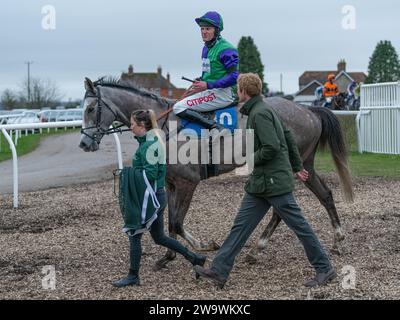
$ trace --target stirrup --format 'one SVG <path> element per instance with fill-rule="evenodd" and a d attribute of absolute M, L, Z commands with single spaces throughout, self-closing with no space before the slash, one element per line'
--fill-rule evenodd
<path fill-rule="evenodd" d="M 218 124 L 212 120 L 209 119 L 204 116 L 198 112 L 190 109 L 187 109 L 177 114 L 177 116 L 181 118 L 192 122 L 202 126 L 207 129 L 210 130 L 214 128 L 217 128 Z"/>

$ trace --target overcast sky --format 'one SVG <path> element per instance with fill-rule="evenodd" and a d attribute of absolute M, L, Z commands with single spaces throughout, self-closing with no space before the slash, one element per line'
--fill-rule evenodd
<path fill-rule="evenodd" d="M 201 71 L 201 50 L 203 45 L 199 30 L 193 19 L 210 10 L 217 11 L 223 16 L 225 29 L 221 35 L 236 46 L 241 36 L 252 36 L 260 52 L 265 68 L 265 79 L 273 90 L 280 90 L 280 73 L 283 73 L 283 90 L 287 93 L 298 91 L 298 77 L 306 70 L 335 70 L 339 59 L 346 58 L 348 71 L 367 71 L 369 59 L 378 41 L 389 39 L 400 53 L 400 2 L 395 0 L 322 1 L 312 0 L 295 1 L 283 0 L 276 1 L 256 0 L 237 1 L 233 0 L 115 0 L 111 1 L 99 0 L 2 0 L 0 14 L 0 94 L 6 88 L 16 89 L 27 73 L 26 61 L 32 61 L 31 76 L 54 79 L 64 94 L 65 100 L 83 97 L 83 80 L 85 76 L 95 79 L 103 75 L 119 75 L 132 63 L 136 72 L 155 72 L 158 65 L 162 66 L 164 76 L 169 71 L 173 83 L 179 87 L 188 86 L 179 77 L 197 77 Z M 41 13 L 44 5 L 52 5 L 55 9 L 55 30 L 46 30 L 41 26 L 46 14 Z M 343 29 L 343 19 L 349 16 L 341 12 L 345 5 L 352 5 L 356 11 L 355 29 Z"/>

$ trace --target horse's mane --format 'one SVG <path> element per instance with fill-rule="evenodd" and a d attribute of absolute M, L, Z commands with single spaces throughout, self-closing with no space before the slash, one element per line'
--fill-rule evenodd
<path fill-rule="evenodd" d="M 176 101 L 164 98 L 143 88 L 141 88 L 135 85 L 130 81 L 124 80 L 118 77 L 107 76 L 100 78 L 94 82 L 94 86 L 102 86 L 106 87 L 117 88 L 125 90 L 132 92 L 141 96 L 150 98 L 167 107 L 171 105 Z"/>

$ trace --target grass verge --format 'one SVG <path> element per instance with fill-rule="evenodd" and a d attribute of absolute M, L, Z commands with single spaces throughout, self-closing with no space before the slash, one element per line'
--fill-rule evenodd
<path fill-rule="evenodd" d="M 348 158 L 349 165 L 353 176 L 400 177 L 400 155 L 392 155 L 368 153 L 361 154 L 357 152 L 358 148 L 357 139 L 357 134 L 355 122 L 355 116 L 337 116 L 340 121 L 347 149 L 348 151 L 349 149 Z M 329 151 L 325 152 L 318 151 L 315 160 L 315 166 L 317 171 L 326 172 L 331 172 L 335 171 L 334 164 Z"/>
<path fill-rule="evenodd" d="M 58 129 L 57 132 L 55 128 L 49 130 L 49 133 L 47 129 L 43 129 L 42 134 L 38 133 L 34 134 L 28 134 L 28 136 L 25 136 L 25 132 L 23 130 L 23 134 L 18 140 L 18 144 L 16 148 L 18 156 L 22 156 L 35 150 L 39 145 L 41 140 L 47 137 L 76 131 L 79 131 L 80 129 L 69 128 L 65 131 L 64 129 Z M 12 159 L 12 153 L 8 143 L 4 136 L 0 131 L 0 147 L 1 145 L 0 154 L 0 162 L 7 160 Z M 13 142 L 15 139 L 13 135 Z"/>

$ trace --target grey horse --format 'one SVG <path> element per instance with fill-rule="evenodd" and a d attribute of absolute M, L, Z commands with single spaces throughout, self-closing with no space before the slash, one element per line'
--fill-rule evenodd
<path fill-rule="evenodd" d="M 269 106 L 277 112 L 286 127 L 291 129 L 295 137 L 303 162 L 304 167 L 309 173 L 309 179 L 305 184 L 315 195 L 326 210 L 330 218 L 334 232 L 333 251 L 338 252 L 340 243 L 344 238 L 339 217 L 334 202 L 331 191 L 317 173 L 314 168 L 314 158 L 319 145 L 328 145 L 340 178 L 342 188 L 346 201 L 353 201 L 353 191 L 350 172 L 348 166 L 344 141 L 339 121 L 333 113 L 325 108 L 307 108 L 300 106 L 293 102 L 279 97 L 265 98 Z M 85 108 L 83 132 L 79 146 L 85 151 L 94 151 L 98 150 L 101 139 L 113 122 L 117 121 L 128 127 L 130 126 L 130 115 L 132 111 L 140 109 L 153 109 L 157 115 L 162 115 L 158 121 L 159 126 L 166 132 L 170 129 L 168 123 L 179 120 L 174 114 L 165 112 L 175 101 L 163 98 L 155 94 L 115 79 L 98 80 L 93 83 L 90 79 L 86 78 L 85 83 L 86 92 L 83 103 Z M 203 165 L 190 163 L 186 164 L 171 164 L 167 156 L 167 178 L 169 232 L 172 237 L 182 236 L 194 249 L 201 251 L 216 250 L 219 246 L 212 240 L 205 243 L 198 240 L 184 228 L 183 222 L 189 208 L 196 187 L 204 177 L 202 173 Z M 269 239 L 280 222 L 280 217 L 273 211 L 272 217 L 256 246 L 247 255 L 248 263 L 254 263 L 259 252 L 266 247 Z M 222 145 L 219 154 L 220 159 L 219 174 L 230 172 L 240 166 L 231 159 L 228 162 Z M 155 268 L 159 269 L 165 267 L 167 263 L 175 258 L 175 252 L 167 251 L 165 255 L 157 262 Z M 245 133 L 235 137 L 234 143 L 242 146 L 239 151 L 242 155 L 246 153 Z M 239 128 L 245 128 L 246 122 L 246 116 L 238 116 Z M 167 143 L 167 149 L 171 142 L 171 138 Z M 186 141 L 177 143 L 183 145 Z M 231 158 L 236 155 L 227 156 Z"/>

